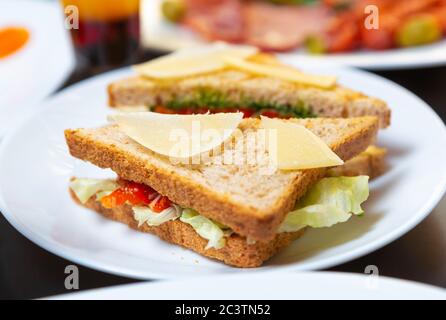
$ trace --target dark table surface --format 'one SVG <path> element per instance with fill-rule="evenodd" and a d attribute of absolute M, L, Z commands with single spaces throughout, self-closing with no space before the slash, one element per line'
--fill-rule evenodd
<path fill-rule="evenodd" d="M 363 273 L 367 265 L 377 265 L 381 275 L 423 282 L 446 288 L 446 196 L 431 214 L 421 223 L 411 231 L 398 240 L 375 252 L 358 259 L 331 269 L 333 271 Z M 72 263 L 50 253 L 34 244 L 19 233 L 0 215 L 0 298 L 6 299 L 15 298 L 38 298 L 67 292 L 64 285 L 66 266 Z M 446 67 L 380 72 L 378 74 L 394 81 L 414 92 L 432 106 L 445 122 L 446 116 Z M 80 266 L 79 267 L 80 290 L 102 287 L 135 282 L 135 280 L 111 275 Z M 84 77 L 77 75 L 70 80 L 67 84 L 74 82 Z"/>

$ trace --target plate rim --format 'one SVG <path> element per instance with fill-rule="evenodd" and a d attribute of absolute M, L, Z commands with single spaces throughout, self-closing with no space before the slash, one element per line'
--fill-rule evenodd
<path fill-rule="evenodd" d="M 297 268 L 294 264 L 275 266 L 264 266 L 256 269 L 252 272 L 263 272 L 268 270 L 293 271 L 302 271 L 326 269 L 361 257 L 377 250 L 396 240 L 411 230 L 430 214 L 446 192 L 446 169 L 437 183 L 434 190 L 421 208 L 405 223 L 382 236 L 374 241 L 360 247 L 351 249 L 343 253 L 317 261 L 309 262 Z M 61 246 L 50 242 L 30 229 L 14 218 L 14 214 L 8 210 L 0 190 L 0 211 L 8 222 L 20 233 L 40 247 L 56 255 L 65 259 L 96 270 L 135 279 L 172 279 L 185 277 L 187 274 L 168 274 L 149 270 L 141 271 L 126 267 L 118 267 L 90 258 L 80 257 L 74 252 L 67 253 L 62 250 Z M 0 166 L 2 160 L 7 152 L 12 139 L 16 136 L 31 119 L 53 107 L 51 103 L 77 89 L 105 78 L 114 78 L 129 73 L 132 67 L 124 67 L 89 78 L 72 85 L 40 103 L 41 107 L 24 117 L 16 127 L 10 131 L 0 144 Z M 442 139 L 446 146 L 446 126 L 436 112 L 424 101 L 409 90 L 394 82 L 378 75 L 361 70 L 345 67 L 337 67 L 342 71 L 368 77 L 394 86 L 418 101 L 420 105 L 431 115 L 435 125 L 443 131 Z"/>
<path fill-rule="evenodd" d="M 261 275 L 270 281 L 285 281 L 298 282 L 303 279 L 306 281 L 331 280 L 334 276 L 337 280 L 348 281 L 352 284 L 361 281 L 366 281 L 371 275 L 351 272 L 329 271 L 317 271 L 289 272 L 266 271 Z M 175 282 L 179 282 L 183 284 L 189 284 L 193 281 L 197 281 L 197 278 L 183 278 L 185 279 L 161 281 L 145 282 L 121 284 L 108 287 L 90 289 L 78 292 L 68 293 L 50 296 L 41 299 L 70 299 L 70 297 L 78 298 L 93 299 L 95 294 L 99 292 L 101 294 L 111 291 L 116 291 L 121 289 L 128 290 L 141 290 L 153 290 L 165 284 L 171 285 Z M 400 286 L 409 286 L 413 288 L 417 287 L 421 290 L 429 290 L 432 294 L 436 293 L 439 299 L 446 296 L 446 289 L 432 284 L 408 279 L 392 277 L 384 275 L 378 275 L 376 280 L 385 282 L 385 285 Z M 244 274 L 238 273 L 219 275 L 218 281 L 238 281 L 236 280 L 246 281 L 246 285 L 262 274 L 249 272 Z M 215 279 L 215 275 L 208 275 L 200 278 L 198 281 L 203 282 L 209 280 Z M 220 298 L 224 300 L 232 298 Z M 136 289 L 132 288 L 139 287 Z"/>

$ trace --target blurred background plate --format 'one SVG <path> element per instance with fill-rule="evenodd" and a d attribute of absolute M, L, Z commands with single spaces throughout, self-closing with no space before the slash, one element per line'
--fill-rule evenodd
<path fill-rule="evenodd" d="M 312 56 L 307 54 L 301 50 L 297 50 L 280 55 L 288 61 L 314 66 L 335 66 L 344 65 L 374 70 L 382 70 L 405 69 L 437 66 L 446 64 L 446 39 L 435 43 L 418 47 L 399 49 L 393 49 L 382 51 L 358 51 L 350 53 L 328 54 L 320 56 Z M 142 0 L 142 39 L 143 45 L 149 48 L 165 51 L 170 51 L 205 43 L 196 33 L 181 26 L 167 22 L 163 17 L 160 8 L 162 0 Z"/>
<path fill-rule="evenodd" d="M 52 297 L 51 299 L 98 299 L 111 300 L 115 299 L 150 300 L 219 300 L 223 299 L 238 300 L 275 300 L 346 299 L 351 300 L 374 299 L 446 299 L 446 290 L 414 282 L 379 276 L 329 272 L 279 273 L 269 273 L 226 275 L 218 277 L 207 277 L 184 280 L 155 282 L 126 285 L 88 291 Z M 221 310 L 217 310 L 209 313 L 215 313 Z"/>
<path fill-rule="evenodd" d="M 6 218 L 17 230 L 42 247 L 55 254 L 85 266 L 114 274 L 143 279 L 168 278 L 238 272 L 246 272 L 206 258 L 186 249 L 166 243 L 155 236 L 134 231 L 124 225 L 108 220 L 75 204 L 69 196 L 68 183 L 71 176 L 98 178 L 110 176 L 111 172 L 73 158 L 68 153 L 63 133 L 64 129 L 99 126 L 106 122 L 106 115 L 112 111 L 107 105 L 106 87 L 110 82 L 131 75 L 130 67 L 89 79 L 63 91 L 43 103 L 39 112 L 14 129 L 1 146 L 0 161 L 0 209 Z M 371 182 L 371 196 L 365 204 L 366 215 L 329 228 L 308 230 L 304 236 L 256 270 L 312 270 L 326 268 L 349 261 L 378 249 L 406 233 L 428 215 L 443 195 L 446 186 L 446 128 L 431 108 L 413 94 L 392 82 L 364 71 L 341 68 L 308 70 L 338 75 L 341 84 L 383 99 L 388 102 L 393 114 L 392 125 L 378 134 L 379 145 L 389 149 L 387 173 Z"/>
<path fill-rule="evenodd" d="M 57 1 L 52 2 L 16 0 L 12 1 L 0 0 L 0 29 L 12 26 L 26 27 L 30 34 L 29 40 L 23 47 L 13 54 L 0 59 L 0 137 L 28 112 L 32 107 L 58 88 L 67 79 L 74 67 L 75 61 L 68 31 L 64 27 L 63 12 Z"/>

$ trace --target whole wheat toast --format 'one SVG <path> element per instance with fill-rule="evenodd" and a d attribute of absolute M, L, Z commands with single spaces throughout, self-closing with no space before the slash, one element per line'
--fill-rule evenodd
<path fill-rule="evenodd" d="M 258 174 L 262 168 L 253 166 L 205 165 L 173 165 L 166 156 L 158 155 L 137 143 L 118 130 L 117 126 L 111 125 L 103 128 L 66 130 L 65 134 L 70 153 L 75 157 L 92 163 L 103 168 L 110 168 L 124 179 L 146 184 L 179 205 L 193 208 L 203 215 L 213 219 L 229 227 L 236 233 L 254 240 L 267 242 L 275 238 L 277 229 L 287 213 L 291 211 L 299 198 L 304 195 L 311 185 L 326 174 L 326 168 L 297 171 L 278 171 L 271 175 Z M 364 150 L 374 141 L 378 128 L 378 121 L 376 117 L 363 117 L 348 119 L 297 119 L 287 120 L 303 125 L 320 137 L 344 160 L 350 159 Z M 244 119 L 239 128 L 244 132 L 258 129 L 260 125 L 259 119 Z"/>
<path fill-rule="evenodd" d="M 235 105 L 243 99 L 247 99 L 262 103 L 266 101 L 275 104 L 289 104 L 293 105 L 300 102 L 304 105 L 315 115 L 321 117 L 345 117 L 378 116 L 380 127 L 384 128 L 390 126 L 391 111 L 385 102 L 379 99 L 367 96 L 359 92 L 338 85 L 329 90 L 312 87 L 272 78 L 252 75 L 241 71 L 227 70 L 209 75 L 202 75 L 171 81 L 157 81 L 139 76 L 118 80 L 110 84 L 108 88 L 109 104 L 113 107 L 138 108 L 150 106 L 165 105 L 176 99 L 191 100 L 199 91 L 206 90 L 222 94 L 228 97 Z"/>
<path fill-rule="evenodd" d="M 84 204 L 81 204 L 75 194 L 71 191 L 71 195 L 77 203 L 89 209 L 93 210 L 107 218 L 123 223 L 136 230 L 153 234 L 167 242 L 179 245 L 192 250 L 204 256 L 222 261 L 229 265 L 245 268 L 258 267 L 284 247 L 288 246 L 291 242 L 299 237 L 304 233 L 304 229 L 291 233 L 281 233 L 276 235 L 271 241 L 263 242 L 248 243 L 245 238 L 234 233 L 227 237 L 225 247 L 218 249 L 212 248 L 206 249 L 207 240 L 203 238 L 188 224 L 184 223 L 179 220 L 169 221 L 155 227 L 144 224 L 138 227 L 138 222 L 134 219 L 133 214 L 132 207 L 128 205 L 121 206 L 110 209 L 103 207 L 100 202 L 95 200 L 93 197 Z"/>

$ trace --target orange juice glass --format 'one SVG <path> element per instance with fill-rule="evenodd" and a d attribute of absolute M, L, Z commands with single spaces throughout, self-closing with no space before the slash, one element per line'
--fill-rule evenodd
<path fill-rule="evenodd" d="M 67 16 L 70 20 L 78 18 L 77 28 L 71 26 L 70 30 L 77 57 L 81 67 L 88 67 L 104 69 L 110 68 L 135 62 L 139 55 L 139 45 L 140 31 L 139 14 L 140 0 L 61 0 Z M 73 5 L 77 12 L 72 11 Z"/>

